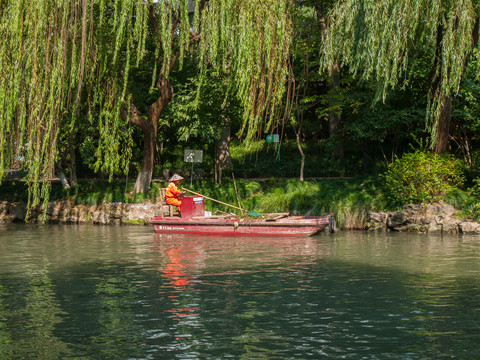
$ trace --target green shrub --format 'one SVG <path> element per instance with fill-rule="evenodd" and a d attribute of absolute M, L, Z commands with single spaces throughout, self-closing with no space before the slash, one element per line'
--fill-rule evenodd
<path fill-rule="evenodd" d="M 476 221 L 480 221 L 480 178 L 473 179 L 473 186 L 469 190 L 468 194 L 469 195 L 465 194 L 465 199 L 459 208 L 461 211 L 461 216 Z"/>
<path fill-rule="evenodd" d="M 471 197 L 468 193 L 458 188 L 454 188 L 448 192 L 443 200 L 448 204 L 453 206 L 457 209 L 463 209 L 468 203 Z"/>
<path fill-rule="evenodd" d="M 423 151 L 418 151 L 403 155 L 402 158 L 398 158 L 389 166 L 385 175 L 386 183 L 386 187 L 390 201 L 397 205 L 401 205 L 411 203 L 424 203 L 441 202 L 451 190 L 463 184 L 464 178 L 459 165 L 452 155 L 448 154 L 437 155 Z"/>

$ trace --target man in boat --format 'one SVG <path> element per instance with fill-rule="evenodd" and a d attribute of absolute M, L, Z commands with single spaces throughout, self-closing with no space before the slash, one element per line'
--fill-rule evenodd
<path fill-rule="evenodd" d="M 181 198 L 185 195 L 186 191 L 181 191 L 177 186 L 180 181 L 184 179 L 184 178 L 177 174 L 175 174 L 170 178 L 168 186 L 165 193 L 165 200 L 167 204 L 176 206 L 178 209 L 180 213 L 181 210 Z"/>

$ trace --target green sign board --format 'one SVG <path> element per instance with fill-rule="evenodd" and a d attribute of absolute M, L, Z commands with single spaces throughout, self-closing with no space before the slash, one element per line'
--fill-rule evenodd
<path fill-rule="evenodd" d="M 266 138 L 267 143 L 279 143 L 279 134 L 269 134 L 271 135 L 267 135 Z"/>
<path fill-rule="evenodd" d="M 279 134 L 269 134 L 271 135 L 267 135 L 266 138 L 267 143 L 277 143 L 278 161 L 280 161 L 280 147 L 279 138 Z"/>

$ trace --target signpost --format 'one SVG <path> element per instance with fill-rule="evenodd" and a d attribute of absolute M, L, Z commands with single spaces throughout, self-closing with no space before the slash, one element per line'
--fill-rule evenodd
<path fill-rule="evenodd" d="M 203 151 L 201 150 L 197 150 L 185 149 L 184 152 L 184 162 L 190 162 L 192 163 L 191 174 L 191 181 L 190 185 L 192 185 L 193 177 L 193 169 L 194 163 L 201 163 L 203 159 Z"/>
<path fill-rule="evenodd" d="M 276 143 L 277 145 L 278 161 L 280 161 L 280 155 L 279 138 L 279 134 L 269 134 L 271 135 L 267 135 L 266 138 L 267 143 Z"/>

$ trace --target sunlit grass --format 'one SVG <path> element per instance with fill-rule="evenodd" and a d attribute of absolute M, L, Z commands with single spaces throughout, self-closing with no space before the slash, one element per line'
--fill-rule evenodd
<path fill-rule="evenodd" d="M 330 215 L 334 216 L 339 227 L 351 229 L 359 229 L 364 228 L 366 214 L 370 211 L 380 211 L 386 208 L 386 200 L 381 189 L 371 180 L 364 181 L 351 179 L 327 179 L 302 182 L 290 179 L 280 183 L 276 182 L 273 188 L 265 188 L 263 193 L 252 197 L 257 200 L 251 203 L 256 205 L 255 211 L 266 212 L 287 212 L 311 215 Z"/>
<path fill-rule="evenodd" d="M 373 179 L 320 179 L 301 182 L 295 179 L 272 178 L 263 181 L 255 180 L 238 179 L 234 182 L 233 178 L 224 178 L 221 185 L 216 184 L 212 179 L 194 180 L 192 185 L 186 180 L 179 185 L 226 204 L 207 199 L 205 203 L 206 209 L 215 213 L 216 211 L 238 213 L 242 212 L 238 208 L 261 213 L 284 212 L 309 215 L 330 215 L 335 217 L 337 224 L 340 228 L 355 229 L 363 228 L 366 215 L 369 211 L 380 211 L 386 209 L 386 202 L 382 189 Z M 51 200 L 70 200 L 77 204 L 82 204 L 94 206 L 106 203 L 118 202 L 127 203 L 140 203 L 147 202 L 154 203 L 159 201 L 159 188 L 167 186 L 166 182 L 153 182 L 150 191 L 146 194 L 133 194 L 134 181 L 128 183 L 117 181 L 110 182 L 93 180 L 81 182 L 78 187 L 70 189 L 62 189 L 58 183 L 53 184 Z M 11 194 L 24 193 L 20 190 L 21 184 L 10 185 L 9 190 Z M 15 195 L 11 195 L 10 200 L 14 200 Z"/>

